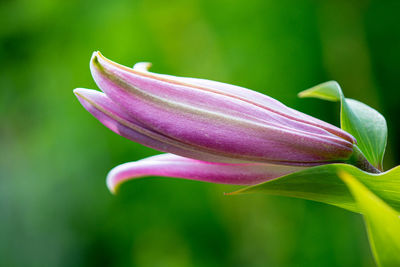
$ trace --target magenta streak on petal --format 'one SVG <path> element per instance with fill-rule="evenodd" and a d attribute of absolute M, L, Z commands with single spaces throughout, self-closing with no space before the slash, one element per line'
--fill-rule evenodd
<path fill-rule="evenodd" d="M 304 131 L 295 127 L 291 128 L 283 127 L 276 124 L 269 124 L 240 117 L 236 117 L 171 101 L 167 95 L 163 98 L 147 93 L 165 90 L 170 84 L 145 77 L 137 76 L 141 87 L 146 86 L 144 90 L 134 87 L 130 87 L 132 81 L 125 81 L 130 74 L 122 68 L 118 68 L 103 58 L 98 57 L 94 59 L 103 62 L 92 63 L 91 67 L 93 76 L 100 88 L 116 103 L 120 105 L 135 118 L 153 130 L 194 146 L 205 147 L 219 151 L 224 151 L 232 157 L 247 160 L 288 164 L 312 164 L 325 163 L 348 158 L 352 151 L 352 143 L 331 134 L 323 134 L 319 128 L 314 133 L 310 128 Z M 180 86 L 179 90 L 187 90 L 193 94 L 199 91 L 189 87 Z M 216 101 L 211 108 L 218 106 Z M 226 99 L 220 99 L 221 104 Z"/>
<path fill-rule="evenodd" d="M 220 156 L 193 148 L 175 140 L 169 138 L 153 131 L 132 118 L 128 118 L 124 112 L 103 93 L 95 90 L 79 88 L 73 90 L 83 107 L 87 110 L 102 123 L 112 131 L 126 138 L 157 150 L 164 152 L 171 152 L 186 157 L 195 158 L 195 159 L 229 163 L 242 161 Z"/>
<path fill-rule="evenodd" d="M 111 192 L 115 193 L 119 185 L 128 180 L 148 176 L 157 176 L 174 177 L 201 181 L 224 184 L 247 185 L 251 185 L 256 184 L 304 169 L 301 167 L 285 166 L 268 164 L 254 163 L 231 164 L 225 163 L 213 163 L 186 158 L 171 154 L 162 154 L 134 162 L 125 163 L 116 167 L 110 171 L 107 177 L 107 186 Z"/>

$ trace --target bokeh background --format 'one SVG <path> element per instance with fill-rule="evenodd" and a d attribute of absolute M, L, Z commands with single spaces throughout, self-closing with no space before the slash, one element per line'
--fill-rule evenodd
<path fill-rule="evenodd" d="M 156 177 L 133 181 L 124 185 L 117 196 L 110 195 L 105 186 L 105 176 L 111 168 L 121 163 L 153 155 L 158 152 L 119 137 L 104 127 L 82 108 L 72 93 L 74 87 L 96 88 L 88 68 L 91 52 L 98 50 L 111 59 L 128 66 L 140 61 L 151 61 L 155 72 L 212 79 L 252 88 L 278 99 L 290 106 L 333 123 L 338 124 L 338 105 L 317 100 L 296 98 L 297 92 L 327 80 L 337 80 L 342 86 L 347 97 L 355 98 L 372 106 L 385 115 L 389 126 L 388 152 L 384 167 L 389 168 L 399 162 L 399 116 L 400 8 L 398 0 L 327 0 L 281 1 L 265 0 L 135 0 L 94 1 L 62 0 L 2 0 L 0 4 L 0 230 L 0 266 L 326 266 L 374 266 L 361 216 L 340 209 L 309 201 L 263 195 L 224 196 L 223 192 L 232 191 L 238 187 Z"/>

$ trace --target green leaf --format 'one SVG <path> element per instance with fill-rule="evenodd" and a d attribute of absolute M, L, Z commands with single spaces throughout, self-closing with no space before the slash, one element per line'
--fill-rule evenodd
<path fill-rule="evenodd" d="M 336 81 L 329 81 L 315 86 L 309 89 L 303 91 L 298 94 L 299 97 L 304 98 L 308 97 L 317 98 L 321 99 L 335 102 L 340 100 L 343 96 L 342 90 L 341 89 L 339 85 Z"/>
<path fill-rule="evenodd" d="M 387 127 L 385 118 L 378 112 L 374 109 L 358 101 L 344 97 L 343 93 L 338 83 L 334 81 L 328 81 L 299 93 L 299 97 L 312 97 L 330 101 L 341 101 L 341 128 L 354 136 L 358 143 L 357 145 L 369 162 L 374 166 L 381 170 L 384 168 L 382 164 L 387 140 Z"/>
<path fill-rule="evenodd" d="M 400 266 L 400 217 L 398 213 L 373 193 L 364 185 L 353 176 L 343 171 L 340 171 L 339 176 L 349 188 L 357 203 L 359 210 L 363 213 L 371 246 L 372 251 L 379 266 Z"/>
<path fill-rule="evenodd" d="M 337 172 L 344 171 L 356 177 L 375 194 L 395 209 L 400 211 L 400 166 L 383 173 L 375 174 L 365 172 L 351 165 L 345 164 L 329 164 L 310 168 L 253 186 L 246 187 L 234 192 L 228 194 L 254 193 L 258 192 L 276 195 L 300 198 L 321 202 L 337 206 L 355 212 L 360 212 L 360 211 L 352 195 L 342 180 L 338 177 Z"/>

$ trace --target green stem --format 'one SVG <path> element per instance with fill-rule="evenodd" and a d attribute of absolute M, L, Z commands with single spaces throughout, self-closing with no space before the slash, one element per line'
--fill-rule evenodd
<path fill-rule="evenodd" d="M 360 169 L 370 173 L 381 173 L 381 171 L 372 165 L 366 158 L 360 149 L 355 145 L 353 146 L 354 150 L 351 158 L 346 162 L 353 165 L 359 168 Z"/>

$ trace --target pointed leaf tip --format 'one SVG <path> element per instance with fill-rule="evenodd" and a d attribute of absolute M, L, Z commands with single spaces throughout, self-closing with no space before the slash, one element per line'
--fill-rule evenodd
<path fill-rule="evenodd" d="M 335 81 L 330 81 L 323 83 L 298 93 L 299 98 L 307 98 L 312 97 L 335 102 L 340 100 L 342 96 L 342 91 L 340 85 Z"/>
<path fill-rule="evenodd" d="M 357 145 L 370 163 L 375 167 L 382 171 L 384 170 L 382 165 L 387 139 L 387 127 L 385 119 L 378 111 L 358 101 L 344 97 L 344 95 L 340 86 L 336 81 L 328 81 L 301 92 L 299 93 L 299 97 L 312 97 L 330 101 L 341 101 L 341 128 L 352 135 L 357 141 Z"/>

